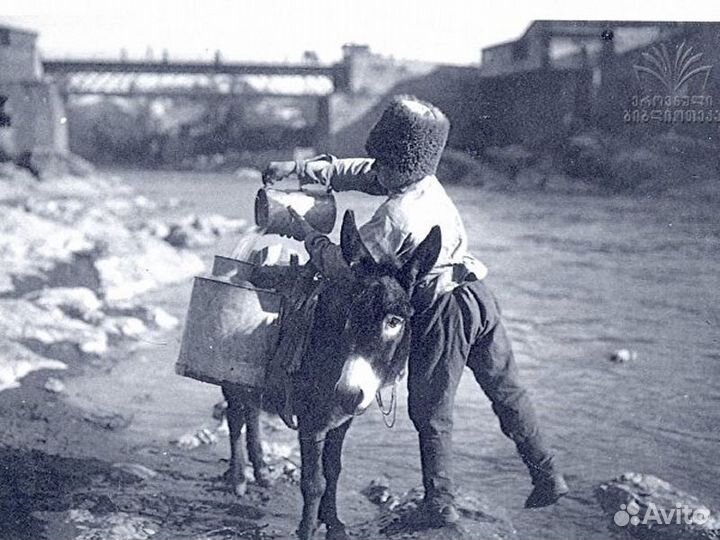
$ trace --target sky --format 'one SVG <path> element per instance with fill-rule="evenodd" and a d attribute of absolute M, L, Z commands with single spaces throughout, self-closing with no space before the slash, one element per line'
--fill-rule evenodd
<path fill-rule="evenodd" d="M 151 48 L 156 59 L 167 49 L 170 59 L 211 59 L 219 49 L 225 61 L 286 62 L 299 61 L 305 50 L 315 51 L 323 63 L 339 61 L 343 43 L 368 44 L 373 51 L 387 56 L 444 63 L 467 64 L 478 63 L 482 47 L 519 37 L 534 19 L 710 20 L 714 1 L 692 3 L 660 0 L 608 0 L 584 2 L 577 0 L 495 0 L 491 2 L 473 0 L 209 0 L 0 0 L 0 23 L 12 24 L 39 32 L 39 48 L 44 58 L 118 58 L 123 48 L 130 58 L 143 59 Z"/>

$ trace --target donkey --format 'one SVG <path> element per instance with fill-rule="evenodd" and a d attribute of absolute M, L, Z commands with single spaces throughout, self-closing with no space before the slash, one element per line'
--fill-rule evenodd
<path fill-rule="evenodd" d="M 368 409 L 378 392 L 401 378 L 406 367 L 411 338 L 410 321 L 413 311 L 410 299 L 415 284 L 434 266 L 439 254 L 441 242 L 440 228 L 434 227 L 402 267 L 377 264 L 361 240 L 352 211 L 347 211 L 344 217 L 341 232 L 341 250 L 348 270 L 337 276 L 326 276 L 327 284 L 319 295 L 314 322 L 301 368 L 293 378 L 294 410 L 298 419 L 298 432 L 301 455 L 301 490 L 303 498 L 302 519 L 296 532 L 300 540 L 311 540 L 320 523 L 326 524 L 328 540 L 346 540 L 345 524 L 337 516 L 336 492 L 341 466 L 342 445 L 353 418 Z M 223 385 L 223 391 L 228 404 L 227 415 L 230 432 L 231 459 L 227 476 L 236 494 L 242 495 L 246 487 L 243 450 L 238 443 L 242 426 L 247 425 L 247 445 L 256 480 L 261 485 L 268 483 L 259 438 L 259 397 L 237 385 Z"/>

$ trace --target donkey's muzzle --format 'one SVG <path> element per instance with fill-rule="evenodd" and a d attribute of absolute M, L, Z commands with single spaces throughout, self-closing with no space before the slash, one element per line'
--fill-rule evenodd
<path fill-rule="evenodd" d="M 354 415 L 361 412 L 360 408 L 365 396 L 363 390 L 357 388 L 345 387 L 338 385 L 335 390 L 335 395 L 336 401 L 344 413 L 350 415 Z"/>
<path fill-rule="evenodd" d="M 369 407 L 374 397 L 381 385 L 381 380 L 375 371 L 370 361 L 362 355 L 352 354 L 348 358 L 344 365 L 339 379 L 335 387 L 336 396 L 344 412 L 351 414 L 356 414 Z"/>

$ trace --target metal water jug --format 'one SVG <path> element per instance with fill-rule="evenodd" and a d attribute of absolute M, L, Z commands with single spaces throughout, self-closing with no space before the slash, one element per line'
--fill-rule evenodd
<path fill-rule="evenodd" d="M 291 222 L 291 218 L 287 208 L 289 206 L 306 219 L 315 229 L 324 234 L 329 234 L 333 229 L 336 220 L 337 210 L 334 195 L 323 188 L 316 188 L 305 186 L 300 189 L 290 190 L 284 190 L 267 187 L 261 188 L 256 195 L 255 204 L 255 223 L 266 233 L 272 234 L 289 235 Z"/>

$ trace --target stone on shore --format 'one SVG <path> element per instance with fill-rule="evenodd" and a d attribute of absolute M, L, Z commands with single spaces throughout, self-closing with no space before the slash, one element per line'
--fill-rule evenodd
<path fill-rule="evenodd" d="M 27 292 L 45 287 L 60 286 L 78 286 L 89 287 L 110 300 L 127 299 L 156 288 L 189 278 L 205 269 L 202 260 L 195 254 L 177 249 L 143 231 L 131 231 L 120 219 L 104 208 L 66 202 L 55 204 L 51 201 L 44 205 L 34 204 L 27 208 L 11 207 L 3 208 L 4 218 L 0 224 L 0 256 L 4 262 L 0 275 L 0 293 Z"/>
<path fill-rule="evenodd" d="M 216 243 L 218 238 L 227 234 L 241 232 L 247 228 L 247 221 L 240 219 L 233 219 L 215 214 L 207 216 L 199 216 L 192 214 L 178 221 L 165 223 L 157 219 L 151 219 L 145 222 L 141 227 L 151 235 L 161 239 L 177 248 L 192 248 L 205 247 Z"/>
<path fill-rule="evenodd" d="M 623 363 L 637 360 L 637 352 L 633 350 L 627 349 L 620 349 L 614 352 L 609 356 L 610 361 L 617 363 Z"/>
<path fill-rule="evenodd" d="M 151 327 L 162 330 L 173 329 L 179 325 L 179 320 L 162 308 L 140 304 L 133 300 L 123 300 L 119 301 L 111 302 L 104 306 L 104 311 L 108 316 L 121 317 L 132 317 L 140 320 Z"/>
<path fill-rule="evenodd" d="M 44 358 L 18 343 L 7 339 L 4 337 L 0 337 L 0 391 L 6 390 L 20 386 L 19 381 L 24 377 L 33 371 L 42 369 L 63 370 L 68 367 L 64 362 L 52 359 Z"/>
<path fill-rule="evenodd" d="M 116 179 L 104 177 L 81 178 L 68 176 L 44 179 L 39 182 L 7 167 L 0 170 L 0 260 L 4 261 L 0 269 L 0 390 L 15 387 L 20 379 L 32 371 L 43 368 L 58 369 L 66 367 L 64 363 L 104 355 L 111 343 L 121 339 L 137 339 L 150 330 L 166 330 L 178 326 L 178 320 L 163 310 L 139 304 L 136 299 L 142 294 L 166 285 L 187 280 L 205 269 L 199 256 L 185 250 L 177 249 L 134 224 L 143 220 L 158 207 L 146 198 L 135 194 Z M 241 226 L 245 223 L 219 216 L 205 218 L 192 217 L 192 223 L 214 239 Z"/>
<path fill-rule="evenodd" d="M 29 293 L 23 298 L 46 310 L 59 309 L 69 317 L 82 320 L 89 323 L 97 322 L 103 315 L 101 311 L 103 304 L 94 291 L 84 287 L 58 287 L 43 289 Z"/>
<path fill-rule="evenodd" d="M 71 509 L 68 513 L 67 522 L 73 525 L 78 532 L 74 539 L 79 540 L 147 540 L 156 534 L 160 526 L 159 522 L 145 517 L 133 516 L 125 512 L 112 512 L 102 515 L 93 513 L 85 509 Z"/>
<path fill-rule="evenodd" d="M 53 270 L 59 267 L 74 264 L 80 267 L 82 255 L 92 252 L 95 246 L 81 231 L 63 224 L 45 219 L 19 208 L 2 207 L 3 218 L 0 222 L 0 258 L 4 262 L 0 271 L 0 293 L 10 293 L 18 289 L 36 289 L 46 285 L 52 278 Z M 83 272 L 78 272 L 77 278 L 81 279 Z"/>
<path fill-rule="evenodd" d="M 385 478 L 373 481 L 362 493 L 378 507 L 378 513 L 373 519 L 354 527 L 352 532 L 359 537 L 369 539 L 382 538 L 396 540 L 472 540 L 480 538 L 490 540 L 503 540 L 517 538 L 517 533 L 505 513 L 495 505 L 477 495 L 460 491 L 456 497 L 456 505 L 461 516 L 460 522 L 450 527 L 432 528 L 425 521 L 425 515 L 422 510 L 423 494 L 422 489 L 416 488 L 401 494 L 394 494 Z"/>
<path fill-rule="evenodd" d="M 69 354 L 74 357 L 80 357 L 84 354 L 100 355 L 106 352 L 108 346 L 106 332 L 81 320 L 69 317 L 59 308 L 46 309 L 23 299 L 2 299 L 0 303 L 0 334 L 9 339 L 24 344 L 43 356 L 55 358 Z"/>
<path fill-rule="evenodd" d="M 145 239 L 130 239 L 126 242 L 114 245 L 109 255 L 98 260 L 95 265 L 99 273 L 102 289 L 107 300 L 126 300 L 159 287 L 188 279 L 204 270 L 204 262 L 195 254 L 176 250 L 164 242 L 149 237 Z"/>
<path fill-rule="evenodd" d="M 56 394 L 60 394 L 64 393 L 66 389 L 65 384 L 61 380 L 54 377 L 50 377 L 45 383 L 44 386 L 45 390 L 51 393 Z"/>

